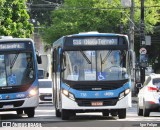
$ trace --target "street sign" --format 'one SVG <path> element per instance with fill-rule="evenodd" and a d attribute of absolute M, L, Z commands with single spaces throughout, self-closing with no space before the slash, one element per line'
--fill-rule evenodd
<path fill-rule="evenodd" d="M 121 0 L 121 5 L 124 7 L 131 7 L 131 0 Z"/>
<path fill-rule="evenodd" d="M 151 36 L 145 36 L 146 45 L 151 45 Z"/>
<path fill-rule="evenodd" d="M 147 52 L 146 48 L 140 48 L 139 53 L 142 54 L 146 54 Z"/>

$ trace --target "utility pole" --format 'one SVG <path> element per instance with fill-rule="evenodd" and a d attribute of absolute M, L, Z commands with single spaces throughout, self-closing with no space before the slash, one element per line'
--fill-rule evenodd
<path fill-rule="evenodd" d="M 129 36 L 131 45 L 130 48 L 131 49 L 134 51 L 134 0 L 131 0 L 131 4 L 130 13 L 130 20 L 131 18 L 130 25 L 130 33 L 129 34 L 131 35 Z"/>
<path fill-rule="evenodd" d="M 141 0 L 141 18 L 140 33 L 140 66 L 141 80 L 142 85 L 143 84 L 145 80 L 145 69 L 147 65 L 148 59 L 146 59 L 146 55 L 147 57 L 146 52 L 147 54 L 145 39 L 145 31 L 144 16 L 144 0 Z"/>
<path fill-rule="evenodd" d="M 130 30 L 129 28 L 130 32 L 129 34 L 130 44 L 130 48 L 133 52 L 134 54 L 134 0 L 131 0 L 130 15 L 130 20 L 131 18 L 130 25 Z M 132 82 L 132 96 L 135 96 L 136 95 L 135 80 L 135 63 L 133 63 L 133 66 L 131 67 L 133 67 L 131 71 L 131 77 L 132 79 L 131 78 Z M 133 61 L 135 62 L 134 59 Z"/>

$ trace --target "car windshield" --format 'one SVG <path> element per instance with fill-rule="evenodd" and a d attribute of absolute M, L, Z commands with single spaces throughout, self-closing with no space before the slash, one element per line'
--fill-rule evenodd
<path fill-rule="evenodd" d="M 160 78 L 157 78 L 153 79 L 153 85 L 154 85 L 160 88 Z"/>
<path fill-rule="evenodd" d="M 44 79 L 44 70 L 38 70 L 38 79 Z"/>
<path fill-rule="evenodd" d="M 63 74 L 63 78 L 67 80 L 80 81 L 86 81 L 90 80 L 95 81 L 102 81 L 119 80 L 123 80 L 128 78 L 128 76 L 126 70 L 126 65 L 125 61 L 126 57 L 126 53 L 125 51 L 115 50 L 103 50 L 99 51 L 68 51 L 64 52 L 62 68 L 65 68 Z"/>
<path fill-rule="evenodd" d="M 39 81 L 39 88 L 52 88 L 52 80 L 44 79 L 40 80 Z"/>
<path fill-rule="evenodd" d="M 22 53 L 10 54 L 6 53 L 8 54 L 0 54 L 0 87 L 12 86 L 16 86 L 26 84 L 31 82 L 32 81 L 33 81 L 35 73 L 33 63 L 33 58 L 31 53 Z"/>

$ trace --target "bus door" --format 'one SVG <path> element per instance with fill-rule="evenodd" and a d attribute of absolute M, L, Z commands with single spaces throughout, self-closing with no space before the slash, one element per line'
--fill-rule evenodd
<path fill-rule="evenodd" d="M 127 57 L 128 62 L 127 60 L 128 65 L 128 69 L 131 81 L 131 84 L 132 94 L 135 90 L 134 91 L 135 87 L 135 71 L 134 73 L 135 69 L 135 53 L 131 50 L 129 50 L 128 53 L 128 59 Z"/>
<path fill-rule="evenodd" d="M 62 53 L 62 49 L 60 48 L 56 49 L 54 49 L 53 56 L 53 77 L 54 81 L 53 79 L 54 83 L 53 98 L 54 104 L 58 105 L 59 103 L 57 104 L 56 102 L 61 100 L 60 91 L 61 91 L 60 84 L 61 82 L 60 77 L 61 67 L 60 62 L 61 64 L 60 59 L 62 58 L 60 58 Z M 60 106 L 56 106 L 58 107 Z"/>

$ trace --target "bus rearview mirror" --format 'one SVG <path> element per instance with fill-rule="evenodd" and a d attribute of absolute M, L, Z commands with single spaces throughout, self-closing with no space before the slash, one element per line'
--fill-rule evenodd
<path fill-rule="evenodd" d="M 42 62 L 41 56 L 37 55 L 35 56 L 37 56 L 37 60 L 38 64 L 41 64 Z"/>

